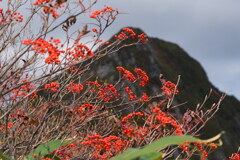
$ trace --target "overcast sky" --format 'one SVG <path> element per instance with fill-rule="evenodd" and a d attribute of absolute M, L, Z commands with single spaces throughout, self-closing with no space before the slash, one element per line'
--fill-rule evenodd
<path fill-rule="evenodd" d="M 155 37 L 176 43 L 182 47 L 186 51 L 194 58 L 200 62 L 204 68 L 211 82 L 222 91 L 235 96 L 240 99 L 240 36 L 240 0 L 161 0 L 100 0 L 98 5 L 93 9 L 100 9 L 104 5 L 109 5 L 114 8 L 118 8 L 120 12 L 128 13 L 119 16 L 115 23 L 106 35 L 106 37 L 110 37 L 122 27 L 131 26 L 141 28 L 148 36 Z"/>

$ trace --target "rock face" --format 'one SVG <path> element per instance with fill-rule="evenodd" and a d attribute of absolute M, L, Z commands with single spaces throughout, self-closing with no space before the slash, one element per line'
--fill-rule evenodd
<path fill-rule="evenodd" d="M 149 38 L 149 42 L 143 45 L 139 45 L 121 49 L 116 53 L 106 57 L 97 62 L 97 67 L 94 67 L 93 74 L 97 74 L 101 79 L 106 79 L 109 81 L 115 81 L 118 73 L 115 68 L 118 66 L 122 66 L 127 69 L 140 68 L 147 72 L 151 80 L 150 81 L 150 85 L 144 89 L 151 95 L 153 95 L 160 92 L 159 74 L 163 73 L 166 79 L 176 83 L 178 75 L 181 75 L 181 80 L 179 86 L 180 94 L 176 98 L 177 103 L 188 102 L 179 110 L 182 115 L 187 108 L 194 110 L 197 104 L 202 102 L 204 98 L 212 87 L 214 93 L 206 103 L 205 108 L 211 107 L 211 104 L 217 102 L 222 93 L 214 86 L 210 83 L 205 72 L 199 63 L 191 57 L 180 47 L 176 44 L 164 41 L 157 38 Z M 213 153 L 210 159 L 214 160 L 218 159 L 224 160 L 234 152 L 236 152 L 240 143 L 240 103 L 234 96 L 226 96 L 221 105 L 220 109 L 213 119 L 209 121 L 206 127 L 200 132 L 202 138 L 209 138 L 223 131 L 226 131 L 222 138 L 223 146 Z M 139 33 L 141 30 L 135 28 L 135 32 Z"/>

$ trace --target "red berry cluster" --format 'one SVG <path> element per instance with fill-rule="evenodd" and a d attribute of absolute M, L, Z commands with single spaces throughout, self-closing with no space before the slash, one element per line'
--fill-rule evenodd
<path fill-rule="evenodd" d="M 53 19 L 54 18 L 56 18 L 60 15 L 58 14 L 57 13 L 57 9 L 65 6 L 61 4 L 58 5 L 57 3 L 54 5 L 52 5 L 52 2 L 55 0 L 36 0 L 34 3 L 34 5 L 42 5 L 46 6 L 48 4 L 50 5 L 47 7 L 43 7 L 43 12 L 46 14 L 52 14 Z"/>
<path fill-rule="evenodd" d="M 115 68 L 117 69 L 117 70 L 123 74 L 123 75 L 126 79 L 127 80 L 133 82 L 136 80 L 135 76 L 129 71 L 125 69 L 122 67 L 119 66 Z"/>
<path fill-rule="evenodd" d="M 136 35 L 136 34 L 132 29 L 128 28 L 123 28 L 121 33 L 119 35 L 115 35 L 115 38 L 120 39 L 122 40 L 127 39 L 131 37 L 133 39 L 135 39 Z"/>
<path fill-rule="evenodd" d="M 149 78 L 146 73 L 147 72 L 145 72 L 142 70 L 138 68 L 137 68 L 133 70 L 135 71 L 134 72 L 138 73 L 137 74 L 137 78 L 139 82 L 139 85 L 143 87 L 148 84 L 149 80 Z"/>
<path fill-rule="evenodd" d="M 149 40 L 147 37 L 143 32 L 142 34 L 138 35 L 139 42 L 142 43 L 147 43 Z"/>
<path fill-rule="evenodd" d="M 18 88 L 11 91 L 11 93 L 14 93 L 12 97 L 11 97 L 14 101 L 18 101 L 18 97 L 19 98 L 29 95 L 28 94 L 37 86 L 30 83 L 26 81 L 29 81 L 26 79 L 24 79 L 22 80 L 23 84 L 24 85 L 22 85 Z M 35 92 L 33 93 L 28 97 L 31 99 L 37 96 L 38 95 Z"/>
<path fill-rule="evenodd" d="M 208 154 L 207 150 L 204 149 L 204 145 L 201 143 L 195 142 L 194 144 L 195 148 L 196 146 L 198 150 L 202 152 L 201 153 L 202 160 L 206 160 L 208 156 Z"/>
<path fill-rule="evenodd" d="M 131 87 L 125 87 L 124 89 L 127 93 L 129 97 L 129 100 L 132 101 L 137 99 L 137 97 L 134 93 L 130 88 Z M 143 92 L 142 95 L 142 96 L 139 100 L 138 98 L 138 102 L 149 102 L 150 100 L 147 94 Z"/>
<path fill-rule="evenodd" d="M 92 136 L 88 136 L 85 141 L 84 141 L 81 143 L 82 145 L 90 147 L 93 151 L 93 158 L 96 159 L 101 159 L 103 160 L 108 159 L 113 156 L 115 155 L 125 147 L 125 143 L 127 142 L 121 140 L 119 137 L 115 136 L 110 136 L 103 138 L 102 136 L 98 135 L 94 135 Z M 88 147 L 87 149 L 89 149 Z"/>
<path fill-rule="evenodd" d="M 0 8 L 0 25 L 8 25 L 12 23 L 13 22 L 22 22 L 23 20 L 23 15 L 22 15 L 18 12 L 14 12 L 11 10 L 6 10 L 4 14 L 3 8 Z"/>
<path fill-rule="evenodd" d="M 150 101 L 149 96 L 145 93 L 143 91 L 141 99 L 143 102 L 149 102 Z"/>
<path fill-rule="evenodd" d="M 84 105 L 80 105 L 82 106 L 78 108 L 78 112 L 79 112 L 81 116 L 85 116 L 93 113 L 96 109 L 97 107 L 98 109 L 98 106 L 90 104 L 82 104 Z"/>
<path fill-rule="evenodd" d="M 170 98 L 172 98 L 174 94 L 178 94 L 179 93 L 178 89 L 177 89 L 175 84 L 169 81 L 163 83 L 163 87 L 161 88 L 166 96 Z"/>
<path fill-rule="evenodd" d="M 168 124 L 175 128 L 174 133 L 176 135 L 183 135 L 183 131 L 181 126 L 179 125 L 177 121 L 170 116 L 169 116 L 164 112 L 159 109 L 161 108 L 156 107 L 152 110 L 152 114 L 153 113 L 155 114 L 155 118 L 159 121 L 160 121 L 163 126 L 163 127 L 167 127 L 167 123 Z"/>
<path fill-rule="evenodd" d="M 143 33 L 139 35 L 136 34 L 132 29 L 128 28 L 123 28 L 119 35 L 115 35 L 114 37 L 118 39 L 123 40 L 130 38 L 135 39 L 137 38 L 138 39 L 140 43 L 144 43 L 148 42 L 148 40 L 147 36 Z"/>
<path fill-rule="evenodd" d="M 11 131 L 9 130 L 13 127 L 13 123 L 11 122 L 7 122 L 7 126 L 6 126 L 3 124 L 2 123 L 0 120 L 0 131 L 7 131 L 5 130 L 9 131 Z"/>
<path fill-rule="evenodd" d="M 130 102 L 131 101 L 137 99 L 137 97 L 134 93 L 130 88 L 131 87 L 125 87 L 124 89 L 127 93 L 129 97 Z"/>
<path fill-rule="evenodd" d="M 55 155 L 63 160 L 65 159 L 68 160 L 72 158 L 72 156 L 71 152 L 68 151 L 75 149 L 73 148 L 75 148 L 77 147 L 73 144 L 68 144 L 70 145 L 65 145 L 61 147 L 57 150 L 55 150 L 50 154 Z"/>
<path fill-rule="evenodd" d="M 101 85 L 96 81 L 86 81 L 86 85 L 88 86 L 92 84 L 93 85 L 97 87 L 101 87 Z"/>
<path fill-rule="evenodd" d="M 55 0 L 36 0 L 34 3 L 34 5 L 41 5 L 39 4 L 43 5 L 41 4 L 46 4 L 50 2 L 53 2 Z"/>
<path fill-rule="evenodd" d="M 136 117 L 134 116 L 137 116 L 143 117 L 144 115 L 144 114 L 140 112 L 135 112 L 137 113 L 131 113 L 124 117 L 123 116 L 121 123 L 122 121 L 123 129 L 125 129 L 121 132 L 124 134 L 129 138 L 135 139 L 137 142 L 139 138 L 142 140 L 143 140 L 147 132 L 146 133 L 147 129 L 140 126 L 136 125 L 136 123 L 130 123 L 134 120 L 133 118 L 135 117 L 136 120 Z"/>
<path fill-rule="evenodd" d="M 52 82 L 48 84 L 46 84 L 44 88 L 47 89 L 48 89 L 54 92 L 58 92 L 58 88 L 60 88 L 60 85 L 56 82 Z"/>
<path fill-rule="evenodd" d="M 75 93 L 79 93 L 82 89 L 83 91 L 83 85 L 81 84 L 76 84 L 73 82 L 71 82 L 69 87 L 67 87 L 67 90 L 70 92 Z"/>
<path fill-rule="evenodd" d="M 131 82 L 133 82 L 137 80 L 139 81 L 139 85 L 143 87 L 148 84 L 149 80 L 149 78 L 146 73 L 147 72 L 145 72 L 142 70 L 138 68 L 135 68 L 134 71 L 137 75 L 137 78 L 129 71 L 123 68 L 123 67 L 117 66 L 119 67 L 115 67 L 117 68 L 119 72 L 121 72 L 126 79 L 127 80 Z"/>
<path fill-rule="evenodd" d="M 72 50 L 72 48 L 67 48 L 67 53 L 69 56 L 67 59 L 70 61 L 74 61 L 72 60 L 78 61 L 84 58 L 89 58 L 93 56 L 94 54 L 86 45 L 82 44 L 75 44 L 75 48 L 74 46 Z"/>
<path fill-rule="evenodd" d="M 100 18 L 104 18 L 105 14 L 106 15 L 109 17 L 114 17 L 115 14 L 117 14 L 118 10 L 111 8 L 113 7 L 108 6 L 107 5 L 104 9 L 95 11 L 90 15 L 90 18 L 95 18 L 93 19 Z"/>
<path fill-rule="evenodd" d="M 99 100 L 103 100 L 105 102 L 110 101 L 112 99 L 117 99 L 119 96 L 117 89 L 111 84 L 107 84 L 107 86 L 101 89 L 99 89 L 98 94 L 98 98 Z"/>
<path fill-rule="evenodd" d="M 234 153 L 230 158 L 229 156 L 229 160 L 240 160 L 240 154 L 238 153 Z"/>
<path fill-rule="evenodd" d="M 48 57 L 45 59 L 45 63 L 50 64 L 58 64 L 60 63 L 59 56 L 62 55 L 60 54 L 65 52 L 61 50 L 59 50 L 59 47 L 63 47 L 63 45 L 59 46 L 58 45 L 62 42 L 58 39 L 54 39 L 52 36 L 50 39 L 51 40 L 46 41 L 41 38 L 40 38 L 36 40 L 32 41 L 29 39 L 23 41 L 23 44 L 28 45 L 32 45 L 32 47 L 31 49 L 36 51 L 36 52 L 41 54 L 43 55 L 47 53 L 48 53 Z"/>
<path fill-rule="evenodd" d="M 125 124 L 126 123 L 128 119 L 132 118 L 134 116 L 142 116 L 144 115 L 140 112 L 135 112 L 137 113 L 131 113 L 126 116 L 122 118 L 122 123 Z"/>

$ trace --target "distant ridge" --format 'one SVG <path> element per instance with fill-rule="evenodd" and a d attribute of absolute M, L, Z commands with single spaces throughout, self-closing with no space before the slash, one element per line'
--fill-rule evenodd
<path fill-rule="evenodd" d="M 150 85 L 145 89 L 150 95 L 159 92 L 160 85 L 158 76 L 161 72 L 170 81 L 176 82 L 178 75 L 181 75 L 181 82 L 179 86 L 180 94 L 176 97 L 177 103 L 188 102 L 184 107 L 181 107 L 181 113 L 188 108 L 194 110 L 197 104 L 202 102 L 204 98 L 209 92 L 210 89 L 213 89 L 213 93 L 205 106 L 206 108 L 218 101 L 219 98 L 223 93 L 217 89 L 214 85 L 210 83 L 206 74 L 200 63 L 188 55 L 181 47 L 176 44 L 155 38 L 149 37 L 149 43 L 142 45 L 133 46 L 121 49 L 117 53 L 107 56 L 96 63 L 97 67 L 94 67 L 93 74 L 97 74 L 100 78 L 107 79 L 110 81 L 116 81 L 116 73 L 115 66 L 122 66 L 130 69 L 138 67 L 145 70 L 151 78 Z M 222 136 L 223 146 L 213 153 L 210 159 L 215 160 L 224 160 L 239 148 L 240 142 L 240 103 L 234 96 L 226 96 L 222 104 L 220 109 L 216 115 L 201 132 L 203 138 L 209 138 L 219 133 L 224 130 L 226 133 Z M 137 33 L 142 33 L 143 31 L 137 28 L 132 28 Z"/>

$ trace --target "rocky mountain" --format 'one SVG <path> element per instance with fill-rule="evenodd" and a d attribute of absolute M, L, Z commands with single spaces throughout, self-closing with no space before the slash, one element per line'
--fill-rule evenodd
<path fill-rule="evenodd" d="M 204 98 L 209 92 L 210 89 L 213 89 L 213 93 L 205 105 L 206 108 L 217 102 L 223 93 L 217 89 L 214 85 L 210 83 L 206 74 L 200 63 L 188 55 L 181 47 L 176 44 L 155 38 L 150 37 L 148 44 L 133 46 L 121 49 L 116 53 L 108 56 L 97 62 L 97 67 L 94 67 L 93 74 L 97 74 L 101 78 L 110 81 L 115 81 L 117 76 L 116 67 L 121 66 L 131 70 L 134 68 L 141 68 L 147 72 L 151 80 L 146 90 L 150 95 L 152 94 L 159 93 L 161 86 L 159 82 L 159 74 L 163 74 L 169 80 L 176 83 L 178 75 L 181 75 L 181 80 L 179 86 L 180 94 L 176 98 L 176 102 L 179 103 L 187 102 L 184 106 L 180 107 L 180 112 L 182 115 L 187 108 L 194 110 L 197 104 L 202 102 Z M 226 133 L 222 136 L 223 146 L 213 153 L 210 159 L 224 160 L 234 152 L 236 152 L 240 144 L 240 103 L 234 96 L 226 96 L 221 105 L 220 109 L 213 118 L 201 132 L 201 138 L 210 138 L 223 131 Z M 141 33 L 141 29 L 135 29 L 135 33 Z"/>

